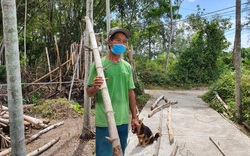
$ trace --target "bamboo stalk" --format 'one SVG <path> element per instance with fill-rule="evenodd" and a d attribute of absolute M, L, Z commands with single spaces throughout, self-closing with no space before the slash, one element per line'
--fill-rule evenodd
<path fill-rule="evenodd" d="M 30 152 L 32 153 L 27 154 L 27 156 L 38 156 L 39 155 L 48 149 L 52 146 L 59 141 L 60 137 L 59 137 L 55 139 L 54 139 L 48 143 L 43 146 L 39 148 L 34 151 Z"/>
<path fill-rule="evenodd" d="M 95 35 L 92 24 L 89 18 L 89 17 L 86 16 L 85 18 L 88 30 L 89 30 L 89 32 L 91 40 L 91 45 L 93 49 L 94 57 L 96 65 L 97 75 L 102 77 L 104 78 L 104 82 L 100 88 L 104 103 L 105 110 L 108 123 L 108 127 L 110 138 L 106 138 L 111 142 L 114 156 L 123 156 L 121 148 L 120 141 L 118 134 L 114 117 L 114 114 L 110 98 L 107 87 L 102 64 L 100 56 L 98 47 L 97 46 Z"/>
<path fill-rule="evenodd" d="M 152 111 L 163 98 L 164 100 L 164 96 L 162 95 L 159 97 L 158 97 L 156 101 L 152 104 L 151 109 Z"/>

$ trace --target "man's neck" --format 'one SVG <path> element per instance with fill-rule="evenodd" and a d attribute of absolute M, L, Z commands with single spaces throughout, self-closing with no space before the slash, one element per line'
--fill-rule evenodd
<path fill-rule="evenodd" d="M 121 59 L 121 56 L 119 55 L 114 54 L 111 52 L 109 52 L 107 56 L 107 57 L 110 61 L 115 63 L 119 63 Z"/>

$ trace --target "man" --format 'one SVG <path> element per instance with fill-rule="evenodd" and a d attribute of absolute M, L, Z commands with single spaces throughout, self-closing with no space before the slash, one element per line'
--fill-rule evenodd
<path fill-rule="evenodd" d="M 107 56 L 102 58 L 102 63 L 104 70 L 105 79 L 107 79 L 107 86 L 111 101 L 115 120 L 118 132 L 123 153 L 124 154 L 127 143 L 128 134 L 130 118 L 129 112 L 131 112 L 132 117 L 131 124 L 132 129 L 133 129 L 139 126 L 136 109 L 136 105 L 135 94 L 133 89 L 135 88 L 133 80 L 132 69 L 130 64 L 121 58 L 121 55 L 126 51 L 126 47 L 128 39 L 131 35 L 130 31 L 126 29 L 116 27 L 111 29 L 108 35 L 108 42 L 109 50 Z M 88 83 L 87 92 L 88 96 L 96 96 L 95 106 L 95 110 L 96 116 L 95 115 L 96 137 L 96 156 L 113 156 L 112 148 L 112 144 L 106 140 L 105 136 L 109 136 L 107 118 L 106 120 L 105 110 L 103 102 L 101 93 L 99 87 L 104 83 L 104 78 L 97 76 L 96 70 L 95 63 L 93 63 L 90 70 L 90 74 L 88 79 Z"/>

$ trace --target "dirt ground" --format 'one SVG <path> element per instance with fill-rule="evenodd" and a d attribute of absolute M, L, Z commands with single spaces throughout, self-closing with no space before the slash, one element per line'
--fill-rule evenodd
<path fill-rule="evenodd" d="M 87 141 L 82 141 L 79 137 L 81 134 L 83 122 L 83 116 L 75 112 L 75 110 L 68 105 L 64 103 L 64 100 L 60 101 L 55 101 L 50 104 L 50 110 L 56 110 L 56 111 L 50 120 L 49 126 L 63 121 L 64 124 L 47 132 L 47 133 L 43 134 L 37 139 L 33 141 L 26 146 L 27 154 L 43 146 L 52 140 L 60 137 L 59 141 L 52 146 L 47 150 L 40 155 L 43 156 L 93 156 L 95 149 L 95 143 L 94 139 Z M 31 129 L 33 130 L 30 132 L 26 132 L 26 137 L 31 136 L 42 130 Z M 91 117 L 91 122 L 94 129 L 94 114 Z M 38 117 L 37 117 L 39 119 L 43 119 Z"/>
<path fill-rule="evenodd" d="M 94 146 L 95 142 L 94 139 L 87 141 L 81 141 L 79 137 L 81 133 L 83 121 L 83 117 L 82 116 L 79 116 L 75 117 L 70 117 L 64 120 L 55 120 L 50 124 L 55 123 L 57 123 L 63 121 L 64 121 L 64 124 L 42 135 L 36 140 L 27 145 L 27 153 L 28 153 L 44 145 L 50 141 L 60 136 L 60 140 L 46 151 L 41 154 L 41 156 L 90 156 L 94 155 L 95 145 Z"/>

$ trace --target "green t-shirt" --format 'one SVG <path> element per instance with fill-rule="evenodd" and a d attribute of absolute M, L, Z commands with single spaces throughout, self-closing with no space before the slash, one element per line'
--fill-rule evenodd
<path fill-rule="evenodd" d="M 117 126 L 120 125 L 129 123 L 129 96 L 128 91 L 135 88 L 133 78 L 131 65 L 129 63 L 122 59 L 119 63 L 115 63 L 111 62 L 108 58 L 104 57 L 102 59 L 102 66 L 103 64 L 105 78 L 108 78 L 107 82 L 107 86 L 113 108 L 115 121 Z M 96 95 L 95 108 L 95 125 L 98 127 L 108 127 L 108 125 L 106 117 L 105 110 L 100 90 L 99 90 Z M 93 84 L 93 79 L 97 76 L 95 63 L 91 64 L 90 73 L 88 80 L 88 86 L 92 86 Z"/>

